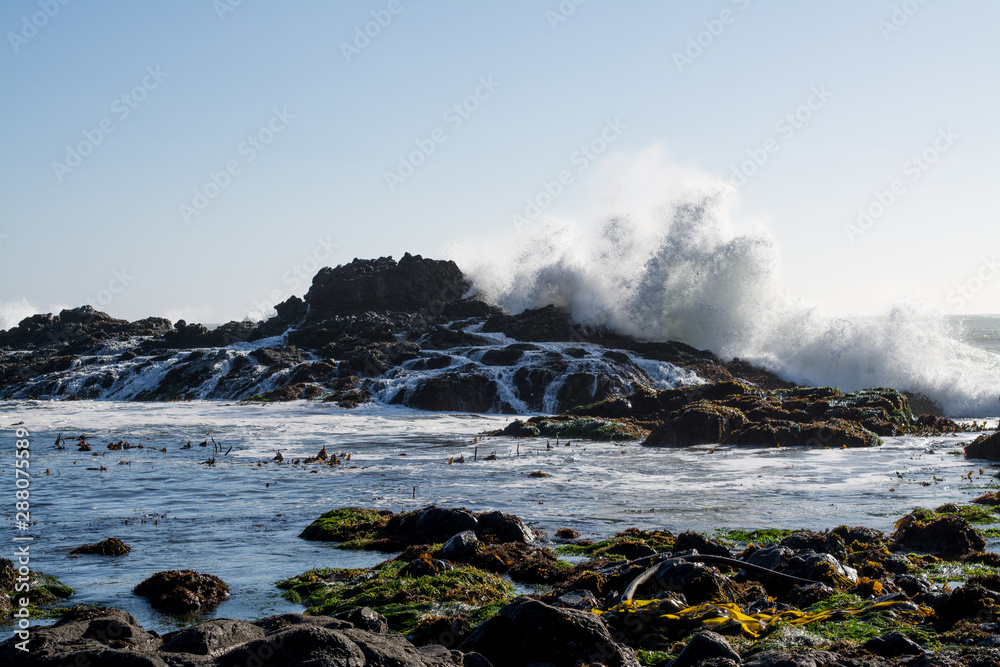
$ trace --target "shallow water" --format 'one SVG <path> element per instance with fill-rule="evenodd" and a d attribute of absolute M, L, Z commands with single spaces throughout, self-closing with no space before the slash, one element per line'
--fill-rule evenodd
<path fill-rule="evenodd" d="M 13 502 L 13 425 L 18 422 L 31 433 L 31 464 L 32 568 L 55 575 L 78 592 L 67 602 L 111 605 L 131 611 L 145 626 L 162 632 L 206 617 L 182 619 L 157 613 L 130 589 L 157 570 L 189 568 L 221 576 L 234 594 L 207 617 L 253 618 L 302 608 L 282 600 L 273 582 L 317 566 L 360 566 L 379 562 L 385 555 L 347 552 L 296 537 L 322 511 L 349 504 L 403 510 L 432 504 L 514 512 L 549 534 L 566 525 L 592 537 L 605 537 L 627 526 L 706 531 L 723 527 L 827 528 L 846 523 L 890 530 L 894 520 L 916 506 L 935 507 L 946 502 L 966 502 L 998 483 L 995 466 L 966 461 L 953 453 L 970 435 L 933 438 L 888 438 L 883 448 L 861 450 L 781 448 L 767 449 L 709 446 L 678 450 L 644 448 L 636 443 L 551 442 L 477 437 L 483 431 L 504 426 L 511 416 L 428 413 L 376 405 L 353 411 L 310 402 L 270 405 L 200 402 L 177 404 L 27 401 L 1 403 L 3 496 Z M 68 557 L 70 548 L 111 536 L 120 537 L 134 549 L 126 558 Z M 341 465 L 278 465 L 268 461 L 279 449 L 288 460 L 314 455 L 324 445 L 329 453 L 349 452 L 352 460 Z M 216 465 L 204 465 L 214 450 L 197 444 L 213 437 L 229 454 L 215 453 Z M 122 438 L 144 448 L 110 452 L 105 445 Z M 84 432 L 94 451 L 80 454 L 73 441 Z M 63 451 L 52 447 L 58 433 L 70 441 Z M 550 478 L 528 478 L 535 469 L 549 472 Z M 462 455 L 467 463 L 447 465 L 448 458 Z M 8 539 L 15 534 L 11 511 L 7 531 Z M 490 462 L 482 459 L 494 450 L 501 459 Z"/>

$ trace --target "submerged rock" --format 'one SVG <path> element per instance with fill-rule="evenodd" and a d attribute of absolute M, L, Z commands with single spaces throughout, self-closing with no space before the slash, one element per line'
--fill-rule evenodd
<path fill-rule="evenodd" d="M 112 556 L 123 556 L 128 554 L 132 549 L 121 540 L 117 538 L 110 537 L 96 543 L 82 545 L 71 550 L 70 555 L 89 554 L 94 554 Z"/>
<path fill-rule="evenodd" d="M 997 461 L 1000 461 L 1000 430 L 991 434 L 979 436 L 972 442 L 966 446 L 964 452 L 965 458 L 979 458 Z"/>

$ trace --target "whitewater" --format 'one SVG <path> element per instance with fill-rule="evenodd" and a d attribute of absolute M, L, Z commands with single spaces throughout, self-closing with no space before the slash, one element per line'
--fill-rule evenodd
<path fill-rule="evenodd" d="M 580 323 L 605 326 L 645 341 L 677 340 L 728 359 L 739 357 L 802 385 L 839 387 L 843 392 L 883 385 L 930 398 L 948 415 L 977 416 L 995 414 L 1000 406 L 1000 348 L 974 343 L 995 340 L 1000 328 L 1000 317 L 965 321 L 909 304 L 887 304 L 879 316 L 860 316 L 835 312 L 792 295 L 773 236 L 763 227 L 750 234 L 735 234 L 731 211 L 737 195 L 728 182 L 669 164 L 662 149 L 654 148 L 618 162 L 603 186 L 605 194 L 589 213 L 576 218 L 555 214 L 539 217 L 533 224 L 498 239 L 487 248 L 474 243 L 455 243 L 448 253 L 471 278 L 482 297 L 513 313 L 552 304 L 569 309 Z"/>

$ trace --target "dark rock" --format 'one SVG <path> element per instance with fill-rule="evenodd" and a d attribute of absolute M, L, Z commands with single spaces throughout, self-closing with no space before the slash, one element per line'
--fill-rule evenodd
<path fill-rule="evenodd" d="M 587 611 L 599 607 L 599 602 L 590 590 L 582 589 L 576 589 L 565 593 L 559 596 L 555 602 L 555 606 L 572 608 Z"/>
<path fill-rule="evenodd" d="M 378 634 L 387 633 L 389 630 L 389 625 L 387 619 L 382 615 L 368 607 L 360 607 L 333 614 L 333 618 L 349 622 L 355 628 Z"/>
<path fill-rule="evenodd" d="M 992 460 L 996 461 L 1000 459 L 1000 430 L 991 434 L 978 436 L 975 440 L 965 447 L 964 453 L 966 458 L 978 458 Z"/>
<path fill-rule="evenodd" d="M 407 395 L 402 400 L 407 406 L 424 410 L 470 412 L 489 412 L 495 410 L 498 404 L 498 385 L 494 380 L 477 373 L 468 373 L 451 372 L 429 378 L 419 384 Z"/>
<path fill-rule="evenodd" d="M 901 657 L 905 655 L 918 655 L 923 653 L 923 649 L 917 644 L 904 635 L 898 632 L 892 632 L 881 636 L 871 638 L 862 645 L 863 649 L 871 653 L 882 657 L 891 658 Z"/>
<path fill-rule="evenodd" d="M 744 667 L 822 667 L 837 663 L 838 655 L 823 651 L 798 651 L 793 653 L 784 651 L 766 651 L 755 654 L 743 663 Z"/>
<path fill-rule="evenodd" d="M 429 505 L 429 507 L 394 516 L 385 524 L 384 533 L 387 537 L 396 538 L 408 544 L 427 544 L 443 542 L 457 534 L 468 530 L 477 531 L 478 520 L 468 511 L 458 508 L 447 509 Z"/>
<path fill-rule="evenodd" d="M 148 598 L 152 606 L 163 611 L 174 612 L 188 611 L 216 604 L 230 597 L 229 587 L 218 577 L 189 570 L 170 570 L 156 573 L 136 586 L 133 590 L 136 594 Z"/>
<path fill-rule="evenodd" d="M 275 348 L 260 348 L 251 352 L 250 356 L 263 365 L 279 369 L 284 368 L 288 368 L 300 363 L 305 360 L 302 352 L 293 346 L 283 346 Z"/>
<path fill-rule="evenodd" d="M 517 364 L 524 357 L 524 351 L 513 346 L 509 346 L 501 349 L 491 349 L 486 351 L 481 358 L 481 364 L 488 366 L 512 366 Z"/>
<path fill-rule="evenodd" d="M 740 663 L 740 656 L 730 645 L 726 639 L 719 634 L 709 631 L 703 631 L 696 634 L 691 638 L 677 657 L 669 663 L 669 667 L 693 667 L 705 661 L 717 658 L 725 658 Z"/>
<path fill-rule="evenodd" d="M 699 533 L 692 531 L 685 531 L 678 535 L 675 541 L 673 549 L 676 552 L 680 552 L 695 549 L 699 554 L 714 555 L 729 558 L 734 556 L 727 547 L 715 541 L 709 539 Z"/>
<path fill-rule="evenodd" d="M 346 630 L 340 631 L 307 624 L 300 624 L 283 629 L 265 638 L 242 645 L 217 658 L 217 664 L 221 667 L 242 667 L 259 663 L 266 659 L 268 665 L 287 666 L 306 664 L 328 667 L 339 665 L 362 667 L 367 664 L 365 655 L 359 647 L 344 634 Z"/>
<path fill-rule="evenodd" d="M 955 516 L 946 516 L 927 522 L 922 521 L 912 513 L 903 517 L 897 524 L 897 528 L 890 537 L 890 548 L 899 551 L 913 551 L 941 555 L 957 556 L 966 555 L 983 551 L 986 545 L 985 540 L 965 519 Z"/>
<path fill-rule="evenodd" d="M 607 667 L 640 667 L 632 650 L 614 642 L 602 620 L 592 613 L 566 608 L 556 608 L 528 598 L 520 598 L 502 608 L 497 615 L 478 626 L 459 647 L 462 652 L 478 652 L 490 661 L 494 667 L 523 667 L 531 663 L 548 663 L 555 667 L 574 667 L 599 661 Z"/>
<path fill-rule="evenodd" d="M 260 627 L 247 621 L 228 619 L 216 619 L 163 636 L 164 643 L 160 649 L 165 652 L 211 656 L 218 655 L 236 646 L 252 641 L 264 638 L 266 632 Z"/>
<path fill-rule="evenodd" d="M 680 413 L 653 429 L 643 443 L 648 446 L 663 447 L 683 447 L 700 444 L 719 443 L 728 437 L 730 433 L 747 423 L 745 415 L 739 410 L 704 401 L 698 401 L 690 405 L 684 407 Z"/>
<path fill-rule="evenodd" d="M 423 309 L 440 312 L 446 304 L 460 300 L 469 287 L 461 271 L 454 262 L 426 259 L 406 253 L 398 263 L 389 256 L 373 260 L 354 260 L 350 264 L 320 269 L 304 299 L 311 311 L 333 314 L 373 310 L 405 311 L 416 312 Z"/>
<path fill-rule="evenodd" d="M 434 554 L 438 558 L 457 563 L 466 563 L 476 556 L 479 541 L 474 531 L 468 530 L 457 534 L 446 541 Z"/>
<path fill-rule="evenodd" d="M 817 533 L 812 531 L 804 530 L 793 534 L 781 540 L 780 545 L 796 551 L 806 549 L 819 553 L 826 553 L 834 556 L 839 560 L 844 560 L 847 556 L 847 550 L 841 538 L 833 533 Z"/>
<path fill-rule="evenodd" d="M 85 554 L 93 554 L 113 556 L 120 556 L 127 555 L 132 548 L 119 539 L 111 537 L 96 543 L 82 545 L 71 550 L 70 555 Z"/>
<path fill-rule="evenodd" d="M 478 513 L 475 517 L 478 523 L 475 529 L 477 537 L 487 542 L 504 543 L 514 542 L 528 544 L 534 541 L 534 536 L 532 532 L 519 517 L 497 511 Z"/>

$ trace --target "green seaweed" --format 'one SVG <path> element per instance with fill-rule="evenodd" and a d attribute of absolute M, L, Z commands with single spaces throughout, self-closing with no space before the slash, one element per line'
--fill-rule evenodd
<path fill-rule="evenodd" d="M 801 529 L 762 528 L 758 529 L 733 529 L 721 528 L 715 530 L 716 536 L 720 539 L 726 540 L 740 544 L 746 544 L 765 545 L 776 544 L 785 538 L 800 531 Z"/>
<path fill-rule="evenodd" d="M 492 615 L 514 595 L 513 586 L 498 576 L 472 566 L 460 566 L 440 574 L 411 577 L 398 574 L 405 564 L 399 561 L 386 561 L 380 565 L 366 569 L 315 569 L 277 583 L 278 588 L 285 589 L 284 598 L 306 606 L 309 613 L 326 615 L 361 606 L 368 606 L 386 616 L 392 629 L 398 632 L 411 632 L 420 620 L 429 615 L 461 615 L 477 623 Z"/>
<path fill-rule="evenodd" d="M 364 549 L 364 543 L 372 540 L 378 532 L 388 521 L 390 514 L 383 511 L 354 507 L 346 507 L 329 511 L 323 514 L 303 530 L 300 537 L 308 540 L 342 542 L 342 548 Z"/>

